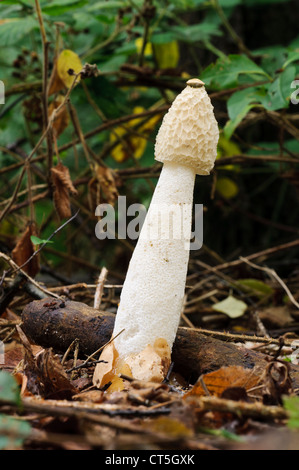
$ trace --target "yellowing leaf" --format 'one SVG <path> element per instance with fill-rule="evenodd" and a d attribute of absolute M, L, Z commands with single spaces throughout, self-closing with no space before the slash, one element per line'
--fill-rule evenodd
<path fill-rule="evenodd" d="M 178 42 L 174 40 L 168 43 L 156 44 L 154 46 L 155 57 L 158 65 L 160 69 L 174 68 L 178 66 L 178 64 L 180 57 Z"/>
<path fill-rule="evenodd" d="M 148 43 L 147 41 L 144 53 L 144 56 L 147 57 L 151 56 L 153 52 L 152 45 L 149 41 Z M 140 37 L 135 40 L 135 44 L 138 54 L 140 54 L 142 49 L 143 43 L 143 38 Z"/>
<path fill-rule="evenodd" d="M 222 134 L 219 136 L 218 149 L 220 151 L 222 156 L 228 157 L 241 154 L 242 153 L 240 148 L 237 143 L 234 142 L 228 139 Z"/>
<path fill-rule="evenodd" d="M 227 298 L 222 301 L 217 303 L 212 306 L 213 310 L 220 312 L 225 314 L 231 318 L 237 318 L 243 315 L 245 312 L 247 308 L 247 304 L 243 301 L 239 300 L 232 296 L 228 296 Z"/>
<path fill-rule="evenodd" d="M 219 138 L 219 140 L 217 150 L 217 160 L 221 159 L 222 157 L 226 158 L 227 157 L 232 157 L 238 155 L 240 155 L 242 152 L 238 144 L 228 139 L 222 134 L 221 134 Z M 234 171 L 238 171 L 239 167 L 238 165 L 232 164 L 230 165 L 226 165 L 221 168 L 223 168 Z"/>
<path fill-rule="evenodd" d="M 57 60 L 57 73 L 60 79 L 67 88 L 69 88 L 72 86 L 74 79 L 74 75 L 69 74 L 69 71 L 73 71 L 73 73 L 77 74 L 81 71 L 83 67 L 81 61 L 79 57 L 76 53 L 71 50 L 66 49 L 61 52 Z M 79 81 L 80 76 L 77 80 Z"/>
<path fill-rule="evenodd" d="M 227 199 L 231 199 L 235 197 L 238 193 L 239 189 L 237 185 L 234 181 L 227 177 L 221 177 L 217 179 L 216 185 L 216 189 L 220 195 Z"/>
<path fill-rule="evenodd" d="M 14 21 L 18 21 L 18 18 L 8 18 L 6 19 L 1 19 L 0 21 L 0 25 L 7 23 L 14 22 Z"/>
<path fill-rule="evenodd" d="M 188 428 L 183 422 L 178 420 L 174 418 L 161 416 L 147 423 L 146 422 L 142 425 L 154 432 L 161 433 L 165 433 L 166 435 L 178 438 L 179 437 L 192 437 L 193 433 L 192 429 Z"/>
<path fill-rule="evenodd" d="M 241 366 L 229 366 L 227 367 L 222 367 L 215 371 L 206 374 L 200 377 L 200 378 L 191 389 L 184 395 L 184 399 L 191 396 L 206 396 L 206 388 L 211 395 L 220 397 L 226 389 L 234 387 L 241 387 L 247 390 L 257 386 L 260 379 L 258 373 L 253 369 L 244 368 Z M 205 389 L 203 386 L 204 382 Z"/>
<path fill-rule="evenodd" d="M 121 163 L 132 157 L 136 159 L 140 159 L 145 151 L 148 137 L 154 129 L 156 124 L 160 119 L 162 115 L 157 114 L 135 129 L 134 128 L 140 124 L 144 118 L 136 117 L 138 118 L 132 120 L 127 124 L 122 126 L 116 127 L 110 135 L 110 142 L 113 143 L 119 140 L 121 142 L 112 149 L 111 154 L 115 161 Z M 137 115 L 143 112 L 145 108 L 139 107 L 134 107 L 133 113 Z"/>

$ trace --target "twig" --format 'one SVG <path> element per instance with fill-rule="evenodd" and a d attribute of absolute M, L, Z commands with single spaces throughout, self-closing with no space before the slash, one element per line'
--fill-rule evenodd
<path fill-rule="evenodd" d="M 120 117 L 116 119 L 107 121 L 98 126 L 85 134 L 84 135 L 84 139 L 90 138 L 102 132 L 113 127 L 121 125 L 123 123 L 128 122 L 132 120 L 138 120 L 144 117 L 151 116 L 157 114 L 161 114 L 169 109 L 169 105 L 164 105 L 158 108 L 149 110 L 136 114 L 132 114 Z M 80 139 L 77 138 L 72 141 L 65 144 L 58 148 L 59 152 L 62 152 L 80 143 Z M 40 158 L 41 160 L 45 158 L 45 153 Z"/>
<path fill-rule="evenodd" d="M 65 365 L 64 364 L 71 350 L 76 347 L 79 343 L 79 342 L 78 338 L 75 338 L 71 343 L 64 354 L 62 359 L 61 361 L 61 365 Z"/>
<path fill-rule="evenodd" d="M 266 272 L 269 276 L 274 278 L 281 286 L 284 289 L 288 296 L 291 302 L 299 309 L 299 304 L 294 297 L 287 286 L 284 282 L 278 275 L 275 270 L 267 267 L 263 267 L 258 265 L 251 262 L 247 259 L 243 257 L 239 257 L 243 262 L 256 269 Z"/>
<path fill-rule="evenodd" d="M 0 258 L 4 259 L 7 263 L 17 271 L 19 270 L 29 281 L 39 289 L 45 293 L 49 296 L 57 298 L 62 300 L 60 296 L 50 291 L 43 287 L 36 281 L 24 271 L 7 255 L 1 252 L 0 253 Z"/>
<path fill-rule="evenodd" d="M 49 43 L 47 39 L 41 10 L 39 0 L 35 0 L 35 5 L 39 23 L 42 40 L 43 52 L 43 62 L 42 85 L 42 99 L 43 115 L 43 119 L 44 129 L 47 129 L 49 120 L 48 117 L 48 55 Z M 48 179 L 48 183 L 50 184 L 51 171 L 52 165 L 53 155 L 52 134 L 52 130 L 53 129 L 49 128 L 47 134 L 47 145 Z"/>
<path fill-rule="evenodd" d="M 219 339 L 228 342 L 247 342 L 245 341 L 256 343 L 262 343 L 267 345 L 272 344 L 276 345 L 280 345 L 280 339 L 273 338 L 262 336 L 251 335 L 239 334 L 218 331 L 205 329 L 201 328 L 193 328 L 198 331 L 202 334 L 206 336 L 210 336 L 216 339 Z M 290 346 L 292 345 L 293 339 L 285 339 L 285 345 Z"/>
<path fill-rule="evenodd" d="M 22 182 L 24 175 L 26 171 L 26 165 L 24 165 L 15 188 L 14 192 L 9 202 L 3 211 L 1 212 L 0 217 L 0 223 L 9 211 L 12 206 L 14 202 L 17 197 L 18 192 Z"/>
<path fill-rule="evenodd" d="M 108 345 L 116 339 L 119 335 L 123 333 L 124 329 L 122 329 L 118 334 L 113 337 L 106 343 L 87 357 L 87 358 L 83 363 L 78 366 L 78 369 L 80 366 L 80 368 L 84 367 L 89 363 L 92 358 L 100 352 Z M 107 362 L 102 360 L 99 362 Z"/>
<path fill-rule="evenodd" d="M 238 416 L 248 416 L 256 418 L 263 418 L 269 420 L 285 420 L 289 417 L 287 412 L 284 408 L 277 406 L 268 406 L 258 402 L 254 403 L 250 403 L 221 398 L 215 396 L 207 397 L 192 397 L 191 398 L 197 400 L 199 405 L 202 410 L 207 411 L 218 411 L 228 413 L 226 412 L 232 413 Z"/>
<path fill-rule="evenodd" d="M 108 269 L 107 271 L 106 267 L 103 267 L 99 276 L 98 281 L 96 287 L 94 299 L 94 307 L 95 309 L 99 309 L 101 303 L 104 287 L 108 273 Z"/>
<path fill-rule="evenodd" d="M 299 246 L 299 239 L 297 239 L 290 242 L 266 249 L 259 252 L 257 252 L 247 256 L 246 258 L 248 261 L 251 260 L 262 257 L 267 257 L 272 255 L 278 252 Z M 214 268 L 217 270 L 222 270 L 233 267 L 238 266 L 244 262 L 239 258 L 238 259 L 225 263 L 218 265 L 217 264 Z"/>
<path fill-rule="evenodd" d="M 45 130 L 37 143 L 34 148 L 24 161 L 24 165 L 14 192 L 13 196 L 11 200 L 7 206 L 0 215 L 0 222 L 1 222 L 10 209 L 14 202 L 17 196 L 18 191 L 21 185 L 24 175 L 26 171 L 26 165 L 31 159 L 36 152 L 40 147 L 42 143 L 48 134 L 49 131 L 52 127 L 52 125 L 57 115 L 60 111 L 65 105 L 68 101 L 71 93 L 77 82 L 78 77 L 80 76 L 80 72 L 74 76 L 73 82 L 71 86 L 68 90 L 62 103 L 54 110 L 49 119 L 47 128 Z"/>

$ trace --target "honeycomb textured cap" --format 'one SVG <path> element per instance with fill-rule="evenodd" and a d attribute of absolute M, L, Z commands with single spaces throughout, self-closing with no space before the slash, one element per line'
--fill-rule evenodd
<path fill-rule="evenodd" d="M 215 118 L 211 101 L 201 81 L 202 86 L 192 86 L 189 80 L 186 88 L 177 96 L 169 110 L 164 117 L 156 139 L 155 150 L 155 159 L 163 163 L 168 162 L 176 163 L 192 167 L 197 174 L 204 175 L 208 175 L 213 168 L 217 153 L 217 145 L 219 137 L 219 131 L 217 122 Z"/>

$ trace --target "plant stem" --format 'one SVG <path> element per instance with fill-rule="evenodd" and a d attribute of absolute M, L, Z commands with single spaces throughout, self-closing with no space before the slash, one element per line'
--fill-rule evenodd
<path fill-rule="evenodd" d="M 43 53 L 43 60 L 42 83 L 42 97 L 43 117 L 43 121 L 44 129 L 47 129 L 48 125 L 48 60 L 48 55 L 49 43 L 47 39 L 41 10 L 39 0 L 35 0 L 36 13 L 37 13 L 40 29 L 42 41 Z M 47 173 L 49 188 L 51 187 L 50 178 L 51 174 L 51 170 L 53 162 L 53 148 L 52 129 L 49 128 L 46 136 L 47 140 Z"/>

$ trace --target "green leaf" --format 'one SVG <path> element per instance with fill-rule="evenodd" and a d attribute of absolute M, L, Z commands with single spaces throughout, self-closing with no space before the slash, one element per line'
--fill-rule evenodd
<path fill-rule="evenodd" d="M 288 66 L 283 72 L 279 74 L 273 82 L 261 86 L 253 87 L 236 92 L 228 99 L 227 104 L 229 119 L 224 128 L 224 134 L 226 138 L 230 138 L 237 127 L 251 109 L 257 106 L 261 106 L 268 110 L 277 110 L 289 107 L 290 97 L 293 91 L 291 84 L 295 77 L 296 73 L 296 68 L 293 66 Z"/>
<path fill-rule="evenodd" d="M 11 402 L 17 404 L 21 403 L 20 402 L 20 394 L 18 385 L 16 381 L 12 375 L 4 371 L 0 371 L 0 401 L 2 400 L 6 402 Z"/>
<path fill-rule="evenodd" d="M 299 397 L 297 396 L 292 396 L 288 397 L 287 396 L 283 397 L 283 405 L 286 410 L 287 411 L 289 416 L 288 423 L 287 423 L 289 428 L 294 429 L 298 429 L 299 427 Z"/>
<path fill-rule="evenodd" d="M 287 59 L 284 63 L 282 67 L 284 69 L 289 65 L 294 62 L 299 61 L 299 52 L 298 50 L 296 51 L 289 51 Z"/>
<path fill-rule="evenodd" d="M 101 1 L 97 2 L 93 5 L 89 7 L 88 7 L 87 11 L 92 12 L 99 12 L 104 9 L 118 9 L 123 7 L 129 6 L 129 2 L 123 1 L 116 1 L 111 0 L 107 1 Z"/>
<path fill-rule="evenodd" d="M 21 447 L 24 441 L 31 433 L 31 427 L 29 423 L 25 421 L 8 416 L 0 415 L 0 450 L 13 450 Z"/>
<path fill-rule="evenodd" d="M 259 297 L 263 297 L 268 295 L 272 295 L 274 292 L 272 288 L 272 287 L 261 281 L 256 279 L 242 279 L 235 282 L 242 288 L 243 287 L 248 288 L 252 291 L 256 293 Z"/>
<path fill-rule="evenodd" d="M 225 314 L 231 318 L 237 318 L 243 315 L 245 312 L 247 308 L 247 304 L 245 302 L 241 301 L 230 295 L 227 298 L 222 301 L 217 303 L 212 306 L 213 310 L 220 312 Z"/>
<path fill-rule="evenodd" d="M 231 137 L 234 131 L 250 110 L 256 106 L 259 106 L 266 95 L 266 91 L 264 87 L 253 87 L 246 89 L 242 90 L 235 93 L 230 97 L 227 103 L 227 107 L 228 111 L 229 119 L 224 128 L 224 134 L 227 139 Z"/>
<path fill-rule="evenodd" d="M 58 16 L 63 14 L 74 9 L 80 8 L 89 2 L 86 1 L 88 0 L 60 0 L 62 1 L 50 3 L 42 8 L 43 13 L 54 16 Z"/>
<path fill-rule="evenodd" d="M 295 66 L 289 66 L 281 73 L 277 77 L 272 83 L 269 87 L 267 95 L 262 101 L 263 106 L 268 110 L 274 111 L 275 110 L 286 108 L 289 106 L 290 96 L 294 90 L 291 87 L 291 83 L 295 78 L 296 74 L 296 70 Z"/>
<path fill-rule="evenodd" d="M 32 235 L 30 238 L 33 244 L 36 245 L 48 243 L 53 243 L 53 241 L 48 240 L 44 239 L 40 239 L 39 237 Z"/>
<path fill-rule="evenodd" d="M 209 66 L 202 73 L 200 78 L 208 85 L 216 89 L 224 89 L 234 87 L 238 85 L 240 76 L 245 74 L 248 84 L 263 79 L 269 80 L 269 77 L 265 71 L 246 56 L 244 55 L 230 55 L 225 58 L 219 58 L 216 63 Z"/>
<path fill-rule="evenodd" d="M 208 40 L 212 36 L 221 36 L 222 34 L 217 25 L 213 23 L 205 22 L 200 22 L 202 23 L 186 26 L 173 26 L 170 31 L 175 35 L 175 39 L 179 40 L 184 42 L 191 43 Z"/>
<path fill-rule="evenodd" d="M 264 4 L 268 4 L 283 3 L 289 2 L 289 0 L 244 0 L 244 4 L 247 6 L 251 7 L 252 6 L 259 6 Z"/>
<path fill-rule="evenodd" d="M 0 39 L 1 47 L 14 45 L 19 41 L 25 36 L 29 34 L 33 29 L 38 28 L 38 23 L 34 18 L 29 16 L 25 18 L 11 18 L 6 20 L 2 23 L 0 23 Z"/>

